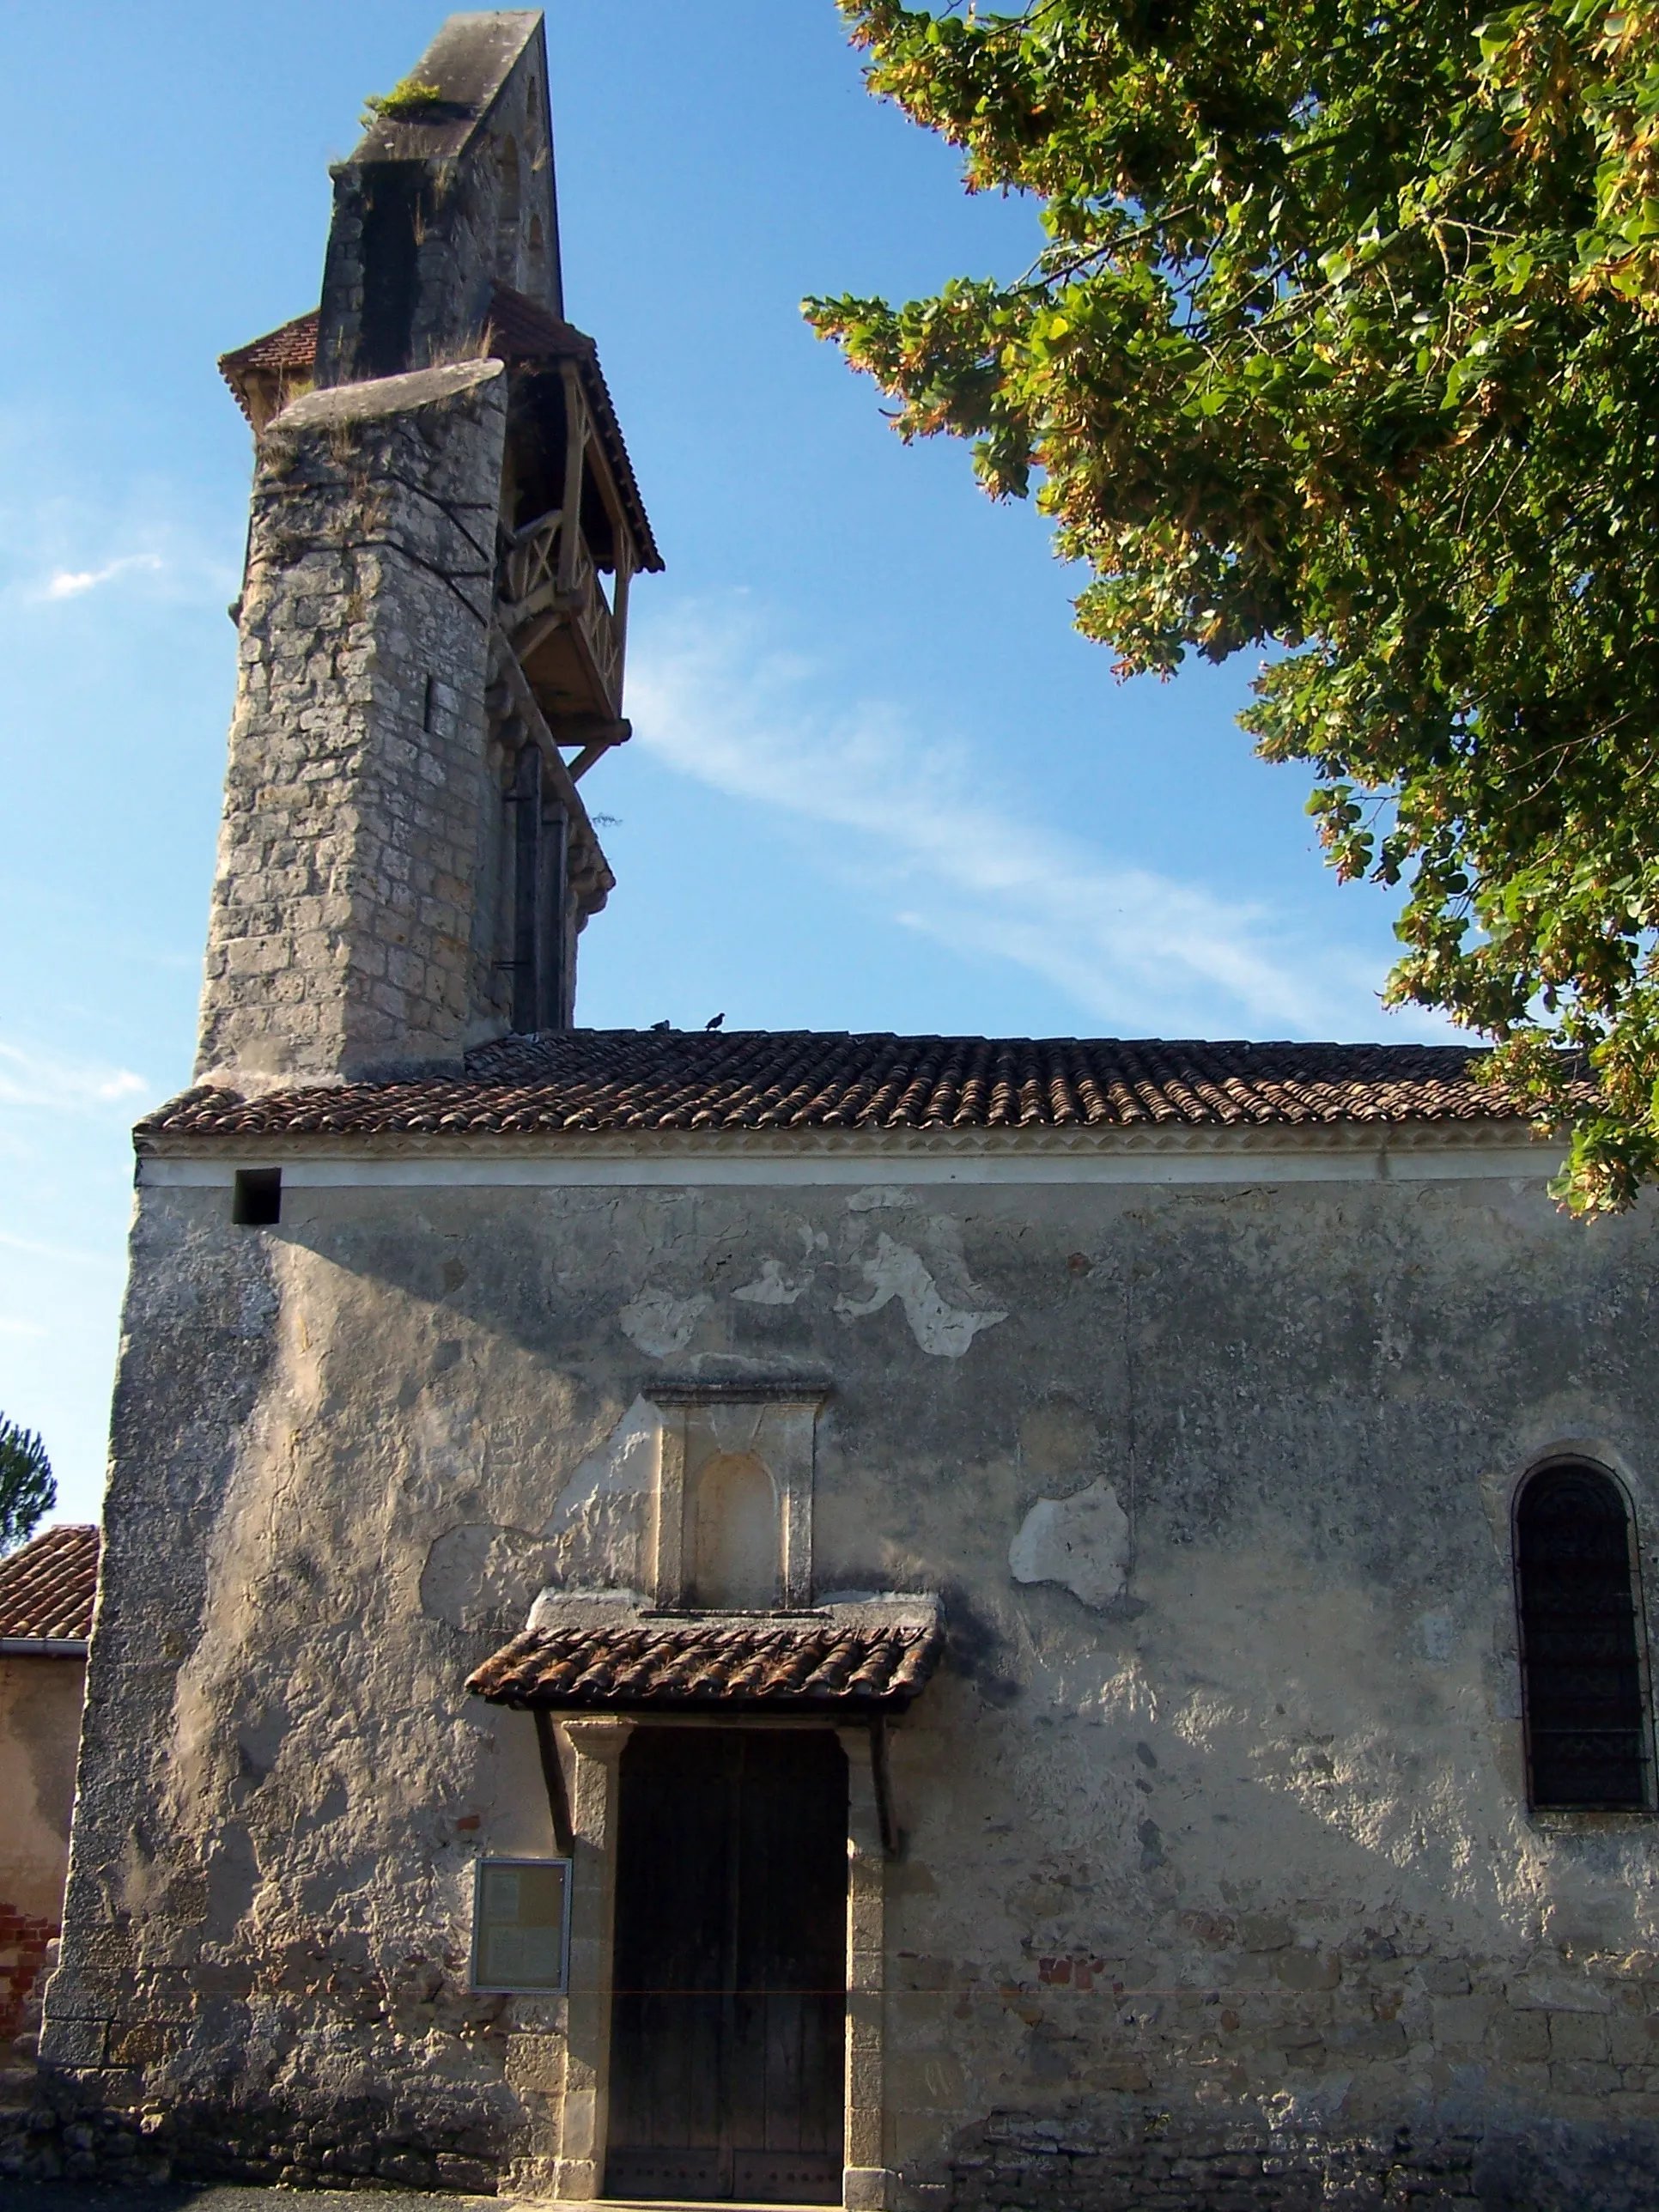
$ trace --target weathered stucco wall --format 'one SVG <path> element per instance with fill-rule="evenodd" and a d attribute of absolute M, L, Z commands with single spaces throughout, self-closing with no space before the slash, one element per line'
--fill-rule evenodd
<path fill-rule="evenodd" d="M 1546 1826 L 1524 1805 L 1508 1516 L 1515 1483 L 1551 1449 L 1589 1449 L 1627 1483 L 1645 1550 L 1659 1528 L 1659 1376 L 1651 1357 L 1653 1212 L 1587 1229 L 1559 1218 L 1538 1181 L 818 1188 L 314 1188 L 288 1181 L 280 1229 L 233 1228 L 225 1188 L 148 1188 L 137 1224 L 64 1963 L 49 1997 L 47 2053 L 88 2094 L 130 2112 L 181 2170 L 233 2160 L 248 2172 L 473 2180 L 544 2154 L 556 2119 L 559 2005 L 470 1994 L 465 1972 L 473 1855 L 550 1848 L 531 1720 L 466 1700 L 461 1680 L 546 1583 L 641 1586 L 655 1428 L 642 1391 L 665 1376 L 822 1378 L 831 1385 L 816 1447 L 815 1588 L 939 1590 L 951 1628 L 950 1661 L 896 1733 L 892 1765 L 905 1849 L 887 1870 L 884 2154 L 909 2203 L 1085 2203 L 1127 2173 L 1147 2201 L 1302 2203 L 1352 2183 L 1365 2203 L 1412 2183 L 1536 2203 L 1650 2202 L 1659 2105 L 1659 1901 L 1652 1826 L 1625 1817 Z"/>
<path fill-rule="evenodd" d="M 16 2035 L 50 1944 L 58 1933 L 66 1875 L 85 1665 L 77 1658 L 0 1655 L 0 2048 Z"/>

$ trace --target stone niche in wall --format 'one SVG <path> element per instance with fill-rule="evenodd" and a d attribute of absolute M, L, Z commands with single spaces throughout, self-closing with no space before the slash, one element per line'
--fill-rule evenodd
<path fill-rule="evenodd" d="M 745 1611 L 769 1610 L 778 1605 L 782 1567 L 781 1500 L 769 1469 L 752 1453 L 720 1452 L 703 1462 L 688 1504 L 690 1540 L 686 1547 L 687 1597 L 693 1607 Z"/>
<path fill-rule="evenodd" d="M 801 1608 L 812 1602 L 811 1522 L 816 1428 L 824 1389 L 793 1384 L 661 1386 L 650 1393 L 661 1425 L 651 1543 L 651 1592 L 658 1607 L 749 1611 Z"/>

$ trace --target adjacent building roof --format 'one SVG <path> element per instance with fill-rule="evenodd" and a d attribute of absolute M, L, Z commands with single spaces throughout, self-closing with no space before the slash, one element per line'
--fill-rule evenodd
<path fill-rule="evenodd" d="M 49 1528 L 0 1563 L 0 1641 L 84 1641 L 90 1636 L 100 1548 L 100 1531 L 94 1526 L 70 1524 Z"/>
<path fill-rule="evenodd" d="M 951 1037 L 781 1031 L 727 1033 L 577 1030 L 536 1038 L 510 1037 L 470 1054 L 462 1077 L 271 1092 L 252 1099 L 212 1087 L 186 1091 L 138 1125 L 138 1135 L 572 1133 L 657 1131 L 1014 1131 L 1437 1122 L 1526 1125 L 1516 1101 L 1479 1079 L 1465 1047 Z"/>
<path fill-rule="evenodd" d="M 468 1690 L 494 1703 L 563 1711 L 762 1709 L 848 1711 L 864 1714 L 902 1710 L 929 1678 L 942 1645 L 937 1622 L 862 1623 L 823 1618 L 650 1620 L 633 1616 L 615 1622 L 526 1630 L 484 1662 L 468 1680 Z"/>
<path fill-rule="evenodd" d="M 513 367 L 529 367 L 569 359 L 576 363 L 594 424 L 635 537 L 641 568 L 654 574 L 664 568 L 592 338 L 532 298 L 503 284 L 492 287 L 488 337 L 489 353 Z M 217 365 L 244 415 L 258 428 L 271 411 L 267 393 L 281 394 L 314 374 L 319 311 L 314 309 L 221 356 Z"/>

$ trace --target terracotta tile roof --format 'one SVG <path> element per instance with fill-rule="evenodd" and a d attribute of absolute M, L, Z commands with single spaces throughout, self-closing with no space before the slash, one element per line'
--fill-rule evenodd
<path fill-rule="evenodd" d="M 52 1640 L 85 1640 L 90 1635 L 100 1555 L 100 1532 L 94 1526 L 64 1525 L 49 1528 L 0 1563 L 0 1638 Z"/>
<path fill-rule="evenodd" d="M 495 1703 L 570 1711 L 733 1708 L 901 1711 L 927 1681 L 942 1646 L 937 1624 L 857 1625 L 829 1620 L 655 1620 L 634 1616 L 612 1623 L 526 1630 L 490 1656 L 468 1678 L 467 1690 Z"/>
<path fill-rule="evenodd" d="M 577 362 L 600 438 L 637 540 L 642 568 L 656 574 L 664 568 L 599 357 L 595 340 L 531 298 L 503 284 L 492 286 L 489 330 L 491 352 L 514 366 L 569 358 Z M 253 380 L 307 378 L 314 369 L 319 311 L 313 309 L 242 347 L 220 356 L 218 366 L 244 414 L 255 420 L 249 390 Z"/>
<path fill-rule="evenodd" d="M 556 358 L 596 354 L 595 341 L 540 302 L 509 287 L 496 283 L 491 289 L 492 301 L 489 328 L 495 348 L 507 359 Z"/>
<path fill-rule="evenodd" d="M 506 1133 L 821 1129 L 854 1131 L 1091 1129 L 1405 1122 L 1520 1123 L 1514 1102 L 1470 1074 L 1470 1048 L 1445 1047 L 1054 1039 L 1031 1040 L 802 1032 L 574 1031 L 538 1038 L 508 1038 L 470 1054 L 464 1078 L 277 1091 L 249 1100 L 210 1087 L 185 1092 L 138 1125 L 140 1139 L 165 1134 Z"/>
<path fill-rule="evenodd" d="M 314 308 L 244 346 L 220 356 L 218 366 L 245 411 L 246 410 L 238 379 L 250 370 L 274 373 L 309 373 L 314 367 L 319 312 Z"/>

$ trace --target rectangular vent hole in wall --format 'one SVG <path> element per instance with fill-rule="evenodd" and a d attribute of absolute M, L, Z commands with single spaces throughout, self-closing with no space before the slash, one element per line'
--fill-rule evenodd
<path fill-rule="evenodd" d="M 233 1194 L 233 1221 L 239 1225 L 275 1225 L 281 1221 L 282 1170 L 278 1168 L 236 1170 Z"/>

